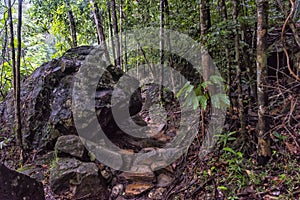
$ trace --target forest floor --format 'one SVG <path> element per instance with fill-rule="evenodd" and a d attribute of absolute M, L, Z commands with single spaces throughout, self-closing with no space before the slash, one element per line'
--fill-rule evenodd
<path fill-rule="evenodd" d="M 264 199 L 268 200 L 283 199 L 300 199 L 300 109 L 300 95 L 294 91 L 281 94 L 276 90 L 273 94 L 270 102 L 272 106 L 270 110 L 272 121 L 270 125 L 271 143 L 272 155 L 268 163 L 262 166 L 257 164 L 256 143 L 256 130 L 257 118 L 255 105 L 247 110 L 246 116 L 248 122 L 246 139 L 242 143 L 236 142 L 239 137 L 238 119 L 235 108 L 232 115 L 228 113 L 226 124 L 227 130 L 220 136 L 215 150 L 200 160 L 198 154 L 201 146 L 202 136 L 198 135 L 193 142 L 189 149 L 188 153 L 172 164 L 176 167 L 175 174 L 176 180 L 166 189 L 163 195 L 163 199 L 220 199 L 218 200 L 227 199 Z M 2 161 L 4 160 L 9 167 L 17 169 L 21 164 L 18 157 L 15 152 L 15 144 L 13 137 L 0 135 L 0 156 Z M 65 199 L 66 197 L 54 195 L 50 190 L 48 181 L 49 173 L 48 167 L 45 165 L 45 180 L 43 181 L 46 200 Z M 146 199 L 145 195 L 130 199 Z"/>

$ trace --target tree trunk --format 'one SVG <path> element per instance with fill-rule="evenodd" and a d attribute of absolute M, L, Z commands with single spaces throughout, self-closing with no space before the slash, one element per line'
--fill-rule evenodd
<path fill-rule="evenodd" d="M 109 21 L 108 19 L 109 25 L 109 31 L 111 39 L 112 53 L 113 58 L 115 66 L 117 66 L 116 55 L 115 45 L 113 37 L 113 27 L 111 19 L 112 18 L 111 15 L 111 5 L 109 1 L 107 2 L 108 12 L 109 17 L 108 15 L 108 17 Z"/>
<path fill-rule="evenodd" d="M 201 0 L 200 3 L 200 21 L 201 35 L 202 41 L 207 34 L 211 24 L 210 23 L 210 18 L 209 1 L 207 0 Z M 209 55 L 205 48 L 202 45 L 201 47 L 201 60 L 202 74 L 204 81 L 208 81 L 210 77 L 211 73 L 211 71 L 209 67 Z M 204 140 L 205 134 L 205 111 L 202 107 L 201 112 L 201 123 L 202 137 Z"/>
<path fill-rule="evenodd" d="M 168 67 L 172 67 L 173 66 L 172 53 L 171 55 L 172 50 L 170 37 L 170 33 L 168 32 L 167 31 L 166 38 L 166 48 L 168 51 L 167 55 L 165 59 L 167 62 L 168 60 Z M 166 12 L 165 21 L 165 28 L 166 26 L 169 30 L 170 28 L 170 22 L 169 18 L 170 14 L 170 10 L 168 0 L 165 0 L 165 14 Z M 171 71 L 170 77 L 172 85 L 172 90 L 175 95 L 176 93 L 175 83 L 173 71 Z"/>
<path fill-rule="evenodd" d="M 70 5 L 68 1 L 67 4 L 68 8 L 69 7 L 68 15 L 70 26 L 70 31 L 72 40 L 71 45 L 72 48 L 77 47 L 77 35 L 75 22 L 72 10 Z"/>
<path fill-rule="evenodd" d="M 16 108 L 15 109 L 15 121 L 17 137 L 17 142 L 21 149 L 22 151 L 23 149 L 22 134 L 21 115 L 21 107 L 20 103 L 21 103 L 20 95 L 20 91 L 21 87 L 20 82 L 21 80 L 20 75 L 21 55 L 21 48 L 22 40 L 21 36 L 22 20 L 22 0 L 18 0 L 18 16 L 17 35 L 17 39 L 18 43 L 17 50 L 16 71 L 16 86 L 15 91 L 16 89 L 15 96 L 15 104 Z"/>
<path fill-rule="evenodd" d="M 9 22 L 10 38 L 11 54 L 12 65 L 13 73 L 13 86 L 14 90 L 16 87 L 16 58 L 15 54 L 14 37 L 14 29 L 13 25 L 12 10 L 11 0 L 8 0 L 8 18 Z M 14 91 L 14 97 L 16 96 L 15 94 L 15 90 Z"/>
<path fill-rule="evenodd" d="M 206 36 L 211 25 L 210 18 L 209 0 L 201 0 L 200 3 L 200 23 L 201 35 L 202 39 Z M 202 52 L 202 65 L 203 75 L 204 81 L 208 81 L 209 77 L 210 77 L 211 71 L 208 64 L 209 56 L 207 52 Z"/>
<path fill-rule="evenodd" d="M 267 77 L 267 37 L 268 15 L 268 0 L 257 0 L 257 86 L 258 108 L 258 158 L 257 160 L 259 165 L 265 164 L 271 156 L 270 143 L 270 139 L 268 123 L 267 117 L 268 113 L 268 95 L 266 86 L 268 82 Z"/>
<path fill-rule="evenodd" d="M 227 18 L 227 10 L 225 0 L 219 0 L 220 14 L 221 18 L 222 16 L 221 21 L 223 19 L 227 20 L 228 16 Z"/>
<path fill-rule="evenodd" d="M 240 40 L 238 24 L 238 18 L 239 14 L 238 12 L 240 8 L 239 5 L 240 5 L 239 0 L 234 0 L 233 3 L 233 22 L 235 25 L 235 54 L 236 74 L 236 80 L 238 96 L 238 112 L 240 123 L 241 132 L 240 130 L 241 136 L 243 142 L 245 138 L 246 128 L 246 121 L 245 117 L 243 101 L 244 101 L 243 97 L 243 93 L 241 79 L 242 73 L 241 69 L 240 54 L 240 43 L 239 45 Z"/>
<path fill-rule="evenodd" d="M 124 60 L 125 58 L 124 62 L 125 68 L 125 72 L 129 71 L 128 70 L 128 63 L 127 48 L 127 36 L 125 33 L 124 38 Z"/>
<path fill-rule="evenodd" d="M 226 64 L 227 72 L 227 81 L 228 91 L 227 93 L 230 99 L 231 91 L 231 72 L 230 55 L 228 46 L 226 46 L 225 49 Z M 221 22 L 223 20 L 227 21 L 228 19 L 227 10 L 225 0 L 219 0 L 220 14 L 220 18 Z M 233 106 L 232 101 L 230 102 L 231 104 L 230 109 L 230 113 L 232 113 L 233 109 L 232 110 Z"/>
<path fill-rule="evenodd" d="M 123 18 L 122 3 L 123 3 L 122 0 L 120 0 L 119 13 L 120 19 L 119 23 L 120 27 L 119 28 L 120 31 L 119 42 L 120 40 L 119 44 L 120 44 L 119 46 L 120 50 L 119 48 L 120 56 L 119 60 L 120 62 L 120 67 L 124 72 L 125 70 L 125 68 L 123 66 L 122 55 L 123 57 L 122 48 L 122 41 L 123 43 L 122 38 L 123 37 L 122 34 L 123 36 L 122 29 Z"/>
<path fill-rule="evenodd" d="M 18 21 L 17 34 L 18 46 L 17 48 L 18 52 L 17 63 L 16 60 L 14 41 L 13 19 L 12 16 L 12 7 L 11 0 L 8 0 L 8 13 L 10 32 L 10 41 L 12 58 L 13 77 L 14 99 L 14 111 L 15 129 L 17 145 L 19 146 L 20 150 L 20 158 L 23 163 L 23 148 L 21 127 L 20 106 L 20 68 L 21 40 L 21 36 L 22 14 L 22 0 L 18 1 L 19 5 L 18 10 Z"/>
<path fill-rule="evenodd" d="M 118 32 L 118 24 L 117 20 L 116 7 L 115 0 L 112 0 L 110 1 L 111 5 L 112 19 L 113 26 L 116 46 L 116 67 L 120 67 L 120 48 Z"/>
<path fill-rule="evenodd" d="M 164 0 L 160 0 L 160 63 L 161 71 L 160 82 L 161 80 L 160 87 L 159 86 L 160 90 L 159 92 L 160 98 L 162 101 L 163 95 L 163 90 L 164 72 L 163 68 L 164 62 Z"/>
<path fill-rule="evenodd" d="M 2 57 L 1 62 L 0 64 L 3 65 L 6 61 L 7 50 L 8 40 L 8 28 L 7 21 L 8 21 L 6 17 L 4 15 L 4 37 L 2 47 Z M 0 80 L 1 88 L 4 88 L 6 83 L 5 76 L 5 71 L 3 67 L 2 66 L 1 71 Z M 1 89 L 0 91 L 1 97 L 1 99 L 4 99 L 6 95 L 6 91 L 5 91 Z"/>
<path fill-rule="evenodd" d="M 96 26 L 97 33 L 98 39 L 98 44 L 103 46 L 105 52 L 105 56 L 108 62 L 110 62 L 110 59 L 106 44 L 104 31 L 102 23 L 100 18 L 100 14 L 99 9 L 95 1 L 93 0 L 89 1 L 91 2 L 93 13 L 94 19 Z"/>

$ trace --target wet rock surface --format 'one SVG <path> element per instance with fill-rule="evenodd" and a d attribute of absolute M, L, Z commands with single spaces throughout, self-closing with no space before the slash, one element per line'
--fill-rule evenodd
<path fill-rule="evenodd" d="M 0 199 L 15 200 L 41 200 L 45 199 L 44 194 L 43 187 L 42 183 L 39 182 L 34 179 L 33 179 L 26 175 L 10 169 L 8 168 L 4 165 L 0 163 Z"/>
<path fill-rule="evenodd" d="M 66 192 L 71 192 L 74 199 L 87 198 L 97 197 L 97 199 L 107 199 L 107 190 L 104 185 L 103 180 L 100 176 L 98 172 L 98 168 L 95 163 L 89 162 L 82 162 L 73 158 L 59 158 L 54 164 L 50 171 L 50 186 L 52 190 L 55 194 L 62 194 Z"/>
<path fill-rule="evenodd" d="M 176 149 L 164 147 L 176 134 L 175 128 L 172 136 L 165 135 L 173 126 L 171 122 L 172 112 L 176 111 L 165 102 L 164 107 L 167 111 L 167 118 L 159 118 L 157 122 L 149 115 L 152 105 L 158 103 L 153 96 L 157 96 L 157 86 L 151 87 L 147 99 L 142 99 L 140 88 L 133 90 L 116 90 L 115 86 L 123 75 L 122 71 L 109 66 L 106 69 L 96 87 L 94 106 L 96 119 L 108 140 L 119 147 L 120 151 L 114 151 L 109 148 L 105 149 L 106 142 L 97 140 L 96 131 L 86 128 L 87 135 L 78 137 L 78 128 L 75 124 L 72 109 L 74 78 L 81 70 L 94 48 L 85 46 L 69 50 L 60 58 L 44 64 L 23 82 L 21 100 L 22 110 L 23 138 L 25 146 L 30 152 L 30 164 L 23 166 L 21 172 L 45 183 L 45 192 L 52 194 L 47 199 L 146 199 L 162 199 L 166 187 L 175 179 L 170 173 L 164 174 L 155 170 L 165 167 L 169 158 L 178 153 Z M 12 129 L 14 119 L 12 93 L 0 105 L 0 124 L 4 131 L 9 133 Z M 139 129 L 129 129 L 128 134 L 120 129 L 112 114 L 112 107 L 120 111 L 122 126 L 126 127 L 131 120 L 140 127 L 151 126 L 147 133 L 149 137 L 140 138 Z M 100 157 L 114 161 L 116 167 L 113 169 L 104 165 L 96 158 Z M 93 122 L 94 118 L 81 112 L 84 120 L 83 128 Z M 144 113 L 139 113 L 142 108 L 142 102 L 146 102 Z M 118 103 L 111 102 L 113 91 Z M 123 172 L 117 170 L 120 166 L 131 172 Z M 128 94 L 132 94 L 128 105 L 126 98 Z M 121 115 L 127 110 L 131 117 Z M 102 49 L 96 49 L 99 55 L 103 54 Z M 91 77 L 96 75 L 91 72 L 87 71 Z M 168 93 L 170 100 L 175 98 Z M 134 79 L 129 79 L 131 83 L 135 83 Z M 103 61 L 99 65 L 106 65 Z M 74 98 L 82 98 L 80 95 Z M 86 150 L 93 150 L 91 153 Z"/>
<path fill-rule="evenodd" d="M 26 148 L 31 149 L 37 149 L 39 152 L 48 150 L 52 150 L 56 141 L 59 136 L 64 135 L 77 134 L 72 114 L 72 95 L 75 75 L 80 70 L 86 59 L 92 51 L 96 51 L 94 47 L 87 46 L 84 46 L 69 50 L 61 58 L 53 60 L 44 64 L 33 72 L 34 73 L 24 80 L 23 79 L 21 90 L 21 103 L 22 111 L 21 111 L 23 139 Z M 95 107 L 98 120 L 102 128 L 107 131 L 110 138 L 119 138 L 113 134 L 114 130 L 118 129 L 112 118 L 110 100 L 114 86 L 119 79 L 123 75 L 122 71 L 111 66 L 106 66 L 106 62 L 99 62 L 100 67 L 106 68 L 106 72 L 104 72 L 96 88 Z M 14 122 L 13 94 L 11 92 L 1 104 L 0 102 L 0 125 L 5 132 L 11 132 Z M 141 96 L 137 90 L 132 96 L 128 107 L 127 101 L 122 102 L 122 97 L 127 96 L 120 92 L 115 94 L 121 103 L 117 105 L 123 109 L 129 109 L 131 116 L 137 113 L 142 109 Z M 103 54 L 103 50 L 97 48 L 97 51 L 100 56 Z"/>
<path fill-rule="evenodd" d="M 79 137 L 75 135 L 66 135 L 68 136 L 63 136 L 59 137 L 55 145 L 55 150 L 56 150 L 58 155 L 68 155 L 81 159 L 82 161 L 87 154 L 85 147 Z"/>

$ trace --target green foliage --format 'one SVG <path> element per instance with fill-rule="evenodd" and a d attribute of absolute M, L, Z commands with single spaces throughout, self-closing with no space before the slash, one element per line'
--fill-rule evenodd
<path fill-rule="evenodd" d="M 8 137 L 10 138 L 5 137 L 1 139 L 0 144 L 0 150 L 7 146 L 8 146 L 8 145 L 12 140 L 14 138 Z"/>
<path fill-rule="evenodd" d="M 218 134 L 214 136 L 218 138 L 218 144 L 221 144 L 224 149 L 227 146 L 228 142 L 235 141 L 236 139 L 237 138 L 233 136 L 236 134 L 236 131 L 232 131 L 234 132 L 226 132 L 222 134 Z"/>
<path fill-rule="evenodd" d="M 43 27 L 39 26 L 38 25 L 35 20 L 30 19 L 28 12 L 30 5 L 24 1 L 23 10 L 22 42 L 21 67 L 20 69 L 21 79 L 27 76 L 32 73 L 35 69 L 43 63 L 49 60 L 53 54 L 55 50 L 51 47 L 54 43 L 49 34 L 43 32 Z M 12 67 L 10 57 L 11 52 L 11 48 L 9 43 L 9 39 L 10 35 L 7 29 L 6 31 L 5 26 L 8 30 L 7 14 L 7 8 L 1 4 L 0 21 L 0 28 L 4 34 L 0 34 L 0 41 L 2 45 L 2 52 L 3 62 L 0 62 L 0 75 L 1 73 L 0 82 L 1 95 L 0 99 L 6 96 L 7 92 L 12 88 Z M 13 15 L 14 30 L 16 30 L 17 19 L 16 8 L 18 6 L 17 3 L 12 7 Z M 17 46 L 17 38 L 15 37 L 14 45 Z"/>
<path fill-rule="evenodd" d="M 184 85 L 184 87 L 180 89 L 178 93 L 176 94 L 177 98 L 181 96 L 182 95 L 184 95 L 185 103 L 184 101 L 184 106 L 188 106 L 186 107 L 192 106 L 194 110 L 195 109 L 199 108 L 200 105 L 203 109 L 206 109 L 208 98 L 208 94 L 204 94 L 202 88 L 203 85 L 198 86 L 197 88 L 188 82 Z"/>
<path fill-rule="evenodd" d="M 285 141 L 288 137 L 285 135 L 283 135 L 277 132 L 273 132 L 274 139 L 272 140 L 275 142 L 281 142 Z"/>
<path fill-rule="evenodd" d="M 210 97 L 208 92 L 206 91 L 209 86 L 214 86 L 218 85 L 219 86 L 223 84 L 224 82 L 223 78 L 219 76 L 214 75 L 212 76 L 211 76 L 209 81 L 204 82 L 196 87 L 194 86 L 189 82 L 186 83 L 179 91 L 176 95 L 177 98 L 183 95 L 184 99 L 185 99 L 184 106 L 192 106 L 194 110 L 195 109 L 199 108 L 199 106 L 205 110 L 207 108 L 208 100 L 211 99 L 212 105 L 219 109 L 226 108 L 230 105 L 230 101 L 228 95 L 224 94 L 215 94 Z"/>
<path fill-rule="evenodd" d="M 89 1 L 82 0 L 74 1 L 69 1 L 69 7 L 67 1 L 61 0 L 52 1 L 48 0 L 40 1 L 42 0 L 31 0 L 32 6 L 30 9 L 30 16 L 32 20 L 35 20 L 38 26 L 43 27 L 43 31 L 52 34 L 55 38 L 55 44 L 56 53 L 54 53 L 52 57 L 57 57 L 62 55 L 65 51 L 71 47 L 71 40 L 69 24 L 68 13 L 71 9 L 75 19 L 77 35 L 78 45 L 91 45 L 96 43 L 96 37 L 95 26 L 93 22 L 93 18 L 91 14 L 91 7 Z"/>

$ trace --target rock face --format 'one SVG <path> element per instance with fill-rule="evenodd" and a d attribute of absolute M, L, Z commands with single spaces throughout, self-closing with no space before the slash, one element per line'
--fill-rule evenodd
<path fill-rule="evenodd" d="M 64 135 L 77 134 L 72 115 L 72 94 L 75 74 L 79 71 L 86 58 L 95 48 L 87 46 L 83 46 L 69 50 L 61 58 L 53 60 L 44 64 L 33 72 L 33 74 L 24 80 L 21 85 L 21 112 L 23 139 L 26 147 L 36 149 L 39 151 L 52 150 L 56 141 L 59 136 Z M 96 111 L 99 123 L 103 129 L 112 130 L 111 127 L 114 127 L 110 109 L 110 98 L 112 94 L 114 86 L 122 75 L 122 71 L 109 66 L 103 75 L 96 89 L 95 104 Z M 2 131 L 11 132 L 14 120 L 13 95 L 11 92 L 0 105 L 0 124 Z M 139 112 L 142 106 L 140 94 L 138 90 L 130 99 L 129 110 L 130 114 L 133 115 Z M 98 49 L 101 55 L 104 52 L 100 49 Z M 121 99 L 122 94 L 119 94 Z"/>
<path fill-rule="evenodd" d="M 21 200 L 19 199 L 26 200 L 41 200 L 45 199 L 44 194 L 43 187 L 42 183 L 36 181 L 28 176 L 9 169 L 5 166 L 2 164 L 0 164 L 0 199 Z"/>
<path fill-rule="evenodd" d="M 69 155 L 80 159 L 83 160 L 85 155 L 87 154 L 86 150 L 79 137 L 75 135 L 66 135 L 68 136 L 63 136 L 59 137 L 55 145 L 55 150 L 56 150 L 58 155 L 60 156 L 62 154 Z"/>
<path fill-rule="evenodd" d="M 108 196 L 107 190 L 104 185 L 103 181 L 99 175 L 98 170 L 99 170 L 95 163 L 87 162 L 82 162 L 74 158 L 58 158 L 54 165 L 51 169 L 50 174 L 50 186 L 53 192 L 57 194 L 63 194 L 66 192 L 72 192 L 72 197 L 75 199 L 91 198 L 92 199 L 107 199 L 107 194 Z"/>

